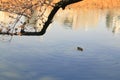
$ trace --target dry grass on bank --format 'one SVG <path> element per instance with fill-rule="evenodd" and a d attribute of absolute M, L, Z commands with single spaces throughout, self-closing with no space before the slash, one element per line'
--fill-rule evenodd
<path fill-rule="evenodd" d="M 71 5 L 68 7 L 75 8 L 97 8 L 101 9 L 112 8 L 120 8 L 120 0 L 84 0 L 82 1 L 81 1 L 77 3 Z M 0 0 L 2 1 L 12 3 L 14 3 L 14 0 Z M 61 0 L 53 0 L 53 3 L 56 3 Z M 25 2 L 27 0 L 23 1 L 25 0 L 21 0 L 21 4 Z M 30 0 L 34 3 L 36 0 Z M 27 2 L 26 4 L 28 4 Z M 17 5 L 19 5 L 18 3 Z M 7 6 L 7 5 L 6 4 L 6 6 Z"/>
<path fill-rule="evenodd" d="M 112 8 L 120 8 L 120 0 L 83 0 L 83 1 L 70 5 L 71 7 L 76 8 L 97 8 L 101 9 Z"/>

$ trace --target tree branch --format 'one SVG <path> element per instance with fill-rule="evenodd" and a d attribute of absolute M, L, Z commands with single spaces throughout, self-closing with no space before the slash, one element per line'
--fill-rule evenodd
<path fill-rule="evenodd" d="M 37 36 L 45 34 L 46 31 L 48 27 L 52 21 L 55 15 L 60 8 L 65 9 L 66 6 L 77 2 L 81 1 L 83 0 L 63 0 L 57 3 L 56 4 L 53 9 L 49 15 L 47 20 L 43 26 L 42 30 L 39 32 L 24 32 L 20 34 L 25 35 L 32 35 L 35 36 L 33 35 Z"/>
<path fill-rule="evenodd" d="M 44 23 L 43 27 L 40 32 L 27 32 L 23 30 L 25 29 L 21 29 L 20 35 L 35 36 L 37 36 L 44 35 L 48 27 L 51 23 L 55 15 L 58 11 L 60 8 L 65 9 L 66 6 L 71 4 L 76 3 L 80 1 L 83 1 L 81 0 L 62 0 L 57 3 L 55 5 L 49 15 L 46 22 Z M 14 35 L 18 35 L 20 34 L 14 33 L 9 33 L 9 31 L 7 32 L 2 33 L 4 32 L 0 32 L 0 34 Z M 31 8 L 32 8 L 33 5 L 32 5 L 28 7 L 23 11 L 23 14 L 25 10 Z M 35 5 L 36 5 L 36 4 L 35 3 Z M 19 14 L 20 14 L 20 13 L 19 12 Z"/>

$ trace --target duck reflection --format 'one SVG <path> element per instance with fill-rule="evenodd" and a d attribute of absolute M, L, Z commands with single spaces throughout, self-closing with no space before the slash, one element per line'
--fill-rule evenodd
<path fill-rule="evenodd" d="M 106 24 L 108 29 L 112 29 L 112 32 L 115 34 L 120 33 L 120 14 L 119 10 L 109 10 L 106 16 Z"/>

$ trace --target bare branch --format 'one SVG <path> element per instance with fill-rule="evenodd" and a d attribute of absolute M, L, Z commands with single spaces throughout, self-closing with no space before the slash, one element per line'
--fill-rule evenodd
<path fill-rule="evenodd" d="M 13 31 L 12 32 L 11 34 L 9 31 L 2 33 L 4 32 L 0 32 L 0 34 L 15 35 L 23 35 L 32 36 L 30 35 L 35 36 L 37 36 L 45 34 L 46 31 L 48 27 L 52 21 L 55 15 L 60 8 L 65 9 L 66 6 L 77 2 L 81 1 L 83 0 L 63 0 L 59 1 L 58 3 L 56 3 L 54 7 L 52 5 L 53 8 L 48 16 L 46 21 L 43 21 L 42 18 L 44 15 L 44 14 L 47 9 L 43 9 L 42 11 L 41 9 L 43 8 L 40 8 L 41 13 L 42 14 L 39 14 L 34 22 L 39 19 L 41 20 L 43 24 L 43 28 L 40 30 L 42 31 L 36 32 L 37 31 L 33 32 L 28 32 L 24 30 L 24 27 L 23 29 L 21 28 L 20 34 L 16 33 L 13 33 Z M 29 0 L 25 0 L 26 2 L 25 3 L 20 5 L 16 5 L 14 4 L 16 3 L 17 4 L 21 3 L 21 2 L 17 0 L 13 0 L 16 2 L 15 3 L 14 3 L 11 4 L 14 5 L 14 6 L 11 7 L 15 7 L 19 8 L 18 9 L 14 11 L 13 12 L 13 13 L 20 14 L 21 16 L 17 18 L 16 19 L 15 23 L 13 27 L 13 30 L 15 29 L 15 26 L 18 22 L 22 16 L 23 15 L 26 15 L 24 16 L 30 17 L 32 13 L 33 14 L 34 13 L 34 9 L 39 6 L 39 8 L 41 6 L 45 6 L 46 4 L 46 8 L 49 6 L 51 6 L 51 5 L 48 0 L 39 0 L 35 3 L 33 5 L 33 3 L 28 1 Z M 29 16 L 28 15 L 26 12 L 28 10 L 32 11 L 31 12 L 31 14 L 29 14 Z M 10 10 L 3 9 L 4 12 L 4 10 L 9 12 L 13 11 L 9 9 Z M 17 10 L 19 9 L 23 11 L 21 11 Z M 7 4 L 9 3 L 4 3 Z M 10 4 L 10 8 L 11 6 Z M 22 8 L 24 9 L 21 9 Z"/>

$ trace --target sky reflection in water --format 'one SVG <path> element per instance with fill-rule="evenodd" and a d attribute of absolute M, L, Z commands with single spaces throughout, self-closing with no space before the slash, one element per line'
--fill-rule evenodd
<path fill-rule="evenodd" d="M 1 46 L 0 47 L 0 80 L 119 80 L 120 78 L 119 76 L 120 72 L 119 68 L 120 66 L 119 59 L 120 61 L 120 36 L 119 31 L 120 25 L 120 14 L 116 11 L 118 10 L 108 10 L 104 11 L 98 10 L 92 10 L 76 11 L 72 11 L 68 10 L 70 11 L 63 11 L 62 14 L 59 11 L 54 20 L 54 21 L 48 29 L 46 34 L 42 36 L 14 36 L 11 42 L 9 43 L 0 41 Z M 82 52 L 78 51 L 77 48 L 78 46 L 83 48 L 85 50 Z"/>

